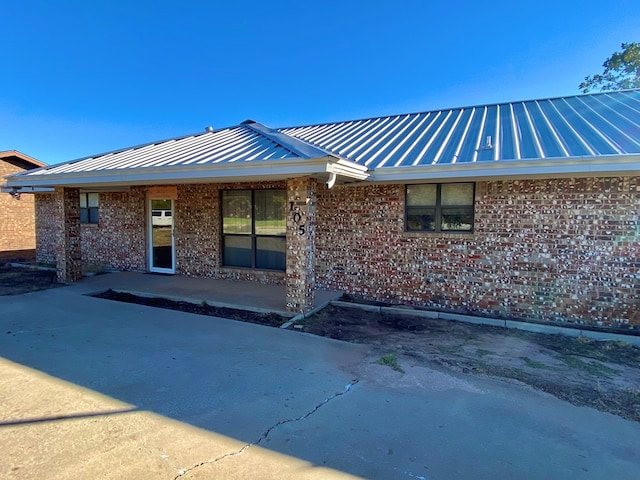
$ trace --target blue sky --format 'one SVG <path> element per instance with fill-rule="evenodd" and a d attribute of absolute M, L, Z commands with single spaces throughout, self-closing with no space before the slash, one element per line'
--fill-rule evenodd
<path fill-rule="evenodd" d="M 0 150 L 17 150 L 51 164 L 132 145 L 202 131 L 205 126 L 226 127 L 250 118 L 273 127 L 291 126 L 477 104 L 578 94 L 578 85 L 586 75 L 602 72 L 602 62 L 624 42 L 640 41 L 640 1 L 545 0 L 531 1 L 332 1 L 245 0 L 241 2 L 140 0 L 77 1 L 5 0 L 0 4 L 2 23 L 0 53 Z"/>

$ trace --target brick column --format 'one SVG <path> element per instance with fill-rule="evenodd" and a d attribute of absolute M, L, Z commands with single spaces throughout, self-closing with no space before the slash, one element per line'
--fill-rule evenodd
<path fill-rule="evenodd" d="M 315 231 L 316 209 L 316 194 L 317 184 L 315 179 L 299 178 L 297 179 L 289 179 L 287 183 L 287 195 L 288 199 L 287 212 L 287 230 L 286 241 L 287 245 L 286 262 L 286 292 L 287 310 L 296 313 L 304 313 L 314 308 L 315 274 Z"/>
<path fill-rule="evenodd" d="M 79 190 L 76 188 L 55 188 L 55 200 L 58 205 L 58 210 L 61 215 L 61 229 L 56 242 L 57 279 L 61 282 L 73 282 L 78 280 L 82 277 L 81 254 L 80 221 L 80 213 Z"/>

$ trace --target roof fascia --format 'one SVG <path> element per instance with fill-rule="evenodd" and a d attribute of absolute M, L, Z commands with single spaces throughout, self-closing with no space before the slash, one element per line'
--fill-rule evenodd
<path fill-rule="evenodd" d="M 210 165 L 162 167 L 139 169 L 106 170 L 90 172 L 65 173 L 48 175 L 44 174 L 28 175 L 21 174 L 7 177 L 5 187 L 77 187 L 87 185 L 133 185 L 179 183 L 220 183 L 234 181 L 281 179 L 304 176 L 315 176 L 333 172 L 350 179 L 361 180 L 367 177 L 366 169 L 352 162 L 337 160 L 332 156 L 310 159 L 298 159 L 268 160 L 234 164 L 236 163 Z"/>
<path fill-rule="evenodd" d="M 541 178 L 559 176 L 565 177 L 572 176 L 576 177 L 595 176 L 630 175 L 640 175 L 640 155 L 612 155 L 593 157 L 573 157 L 568 159 L 520 160 L 504 160 L 492 162 L 463 163 L 455 164 L 384 168 L 376 170 L 369 176 L 367 183 L 373 182 L 380 183 L 415 181 L 428 181 L 491 178 L 518 177 Z"/>

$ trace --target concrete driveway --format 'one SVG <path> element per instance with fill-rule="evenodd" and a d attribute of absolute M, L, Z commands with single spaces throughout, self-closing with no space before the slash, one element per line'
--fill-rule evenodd
<path fill-rule="evenodd" d="M 366 347 L 261 326 L 91 298 L 80 294 L 81 289 L 68 287 L 0 299 L 0 478 L 125 478 L 326 479 L 330 478 L 415 479 L 637 479 L 640 466 L 640 424 L 587 408 L 579 408 L 528 388 L 476 376 L 455 377 L 403 361 L 404 375 L 374 363 Z"/>

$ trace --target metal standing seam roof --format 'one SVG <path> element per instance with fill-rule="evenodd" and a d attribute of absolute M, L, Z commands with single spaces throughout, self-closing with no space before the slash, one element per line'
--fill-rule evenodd
<path fill-rule="evenodd" d="M 367 167 L 372 170 L 409 166 L 487 162 L 507 160 L 548 159 L 634 154 L 640 153 L 640 90 L 623 91 L 448 109 L 419 113 L 386 116 L 359 120 L 277 129 L 279 131 Z"/>
<path fill-rule="evenodd" d="M 276 159 L 300 159 L 327 156 L 327 153 L 293 138 L 274 132 L 270 133 L 269 129 L 253 122 L 248 122 L 239 126 L 147 144 L 98 155 L 25 173 L 24 175 L 50 175 L 95 172 L 102 172 L 110 170 L 139 169 L 159 167 L 176 167 L 238 163 Z"/>
<path fill-rule="evenodd" d="M 640 164 L 640 89 L 467 107 L 279 129 L 274 130 L 251 120 L 233 127 L 141 145 L 25 172 L 8 178 L 7 185 L 15 186 L 70 184 L 70 177 L 88 179 L 100 177 L 104 183 L 121 183 L 124 174 L 131 176 L 129 183 L 161 178 L 165 183 L 176 178 L 205 180 L 215 178 L 218 166 L 237 169 L 237 178 L 254 175 L 274 175 L 268 166 L 279 164 L 278 175 L 295 172 L 308 175 L 315 168 L 312 164 L 320 159 L 331 159 L 322 171 L 338 173 L 357 180 L 367 179 L 369 171 L 375 173 L 369 178 L 375 181 L 383 178 L 399 180 L 434 178 L 445 167 L 449 179 L 471 175 L 512 174 L 514 164 L 519 166 L 518 174 L 572 173 L 594 171 L 606 172 L 636 170 Z M 534 167 L 536 161 L 563 160 L 569 161 Z M 587 162 L 602 162 L 593 171 Z M 294 162 L 283 167 L 282 160 Z"/>

